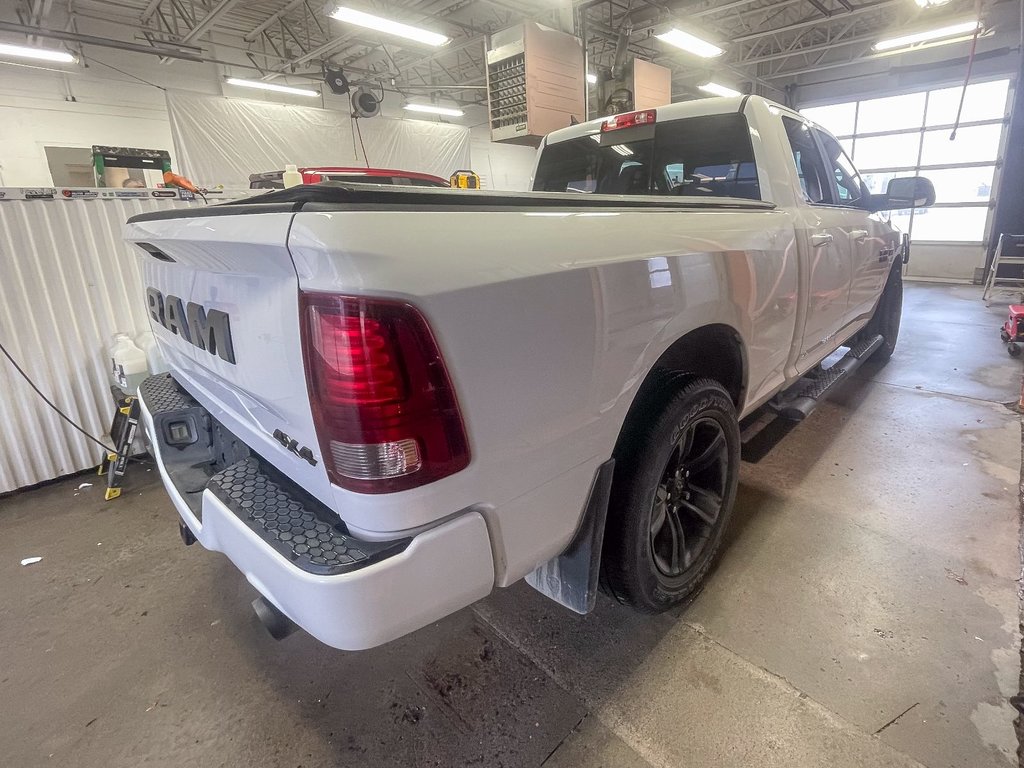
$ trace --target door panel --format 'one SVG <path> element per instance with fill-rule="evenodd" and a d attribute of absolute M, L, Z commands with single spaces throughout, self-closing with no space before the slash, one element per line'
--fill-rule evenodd
<path fill-rule="evenodd" d="M 816 363 L 834 347 L 836 335 L 845 324 L 849 306 L 849 292 L 852 275 L 852 256 L 849 239 L 845 229 L 845 211 L 830 207 L 808 208 L 803 221 L 801 242 L 808 255 L 804 262 L 809 268 L 809 283 L 807 312 L 800 352 L 796 364 L 797 369 L 802 372 Z"/>
<path fill-rule="evenodd" d="M 798 372 L 803 372 L 815 364 L 835 347 L 835 339 L 847 322 L 850 287 L 853 275 L 853 254 L 849 232 L 849 211 L 834 204 L 835 185 L 819 145 L 809 124 L 784 115 L 782 119 L 788 137 L 796 172 L 806 204 L 800 207 L 797 234 L 808 272 L 806 316 L 798 354 L 795 363 Z"/>
<path fill-rule="evenodd" d="M 870 214 L 864 206 L 869 192 L 852 162 L 836 139 L 825 131 L 813 129 L 821 145 L 828 169 L 833 200 L 842 211 L 840 227 L 848 244 L 852 265 L 847 321 L 851 323 L 872 313 L 895 256 L 898 235 L 877 215 Z"/>

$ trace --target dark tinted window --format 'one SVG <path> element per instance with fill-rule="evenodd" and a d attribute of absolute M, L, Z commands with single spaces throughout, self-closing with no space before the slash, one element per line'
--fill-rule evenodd
<path fill-rule="evenodd" d="M 863 202 L 868 193 L 857 170 L 836 139 L 823 131 L 814 130 L 823 146 L 835 183 L 833 190 L 836 204 L 858 208 Z"/>
<path fill-rule="evenodd" d="M 825 168 L 820 150 L 808 125 L 799 120 L 784 115 L 782 119 L 789 141 L 802 191 L 807 202 L 814 203 L 832 203 L 832 185 Z"/>
<path fill-rule="evenodd" d="M 615 144 L 616 132 L 589 136 L 550 145 L 544 149 L 538 165 L 534 189 L 540 191 L 616 194 L 641 194 L 703 196 L 731 196 L 760 200 L 760 192 L 747 121 L 743 115 L 736 113 L 689 118 L 655 124 L 654 135 L 636 139 L 635 129 L 622 130 L 623 142 Z"/>

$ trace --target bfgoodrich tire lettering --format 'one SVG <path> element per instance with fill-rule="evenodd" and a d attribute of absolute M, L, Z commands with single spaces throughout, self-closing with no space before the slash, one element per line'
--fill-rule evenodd
<path fill-rule="evenodd" d="M 738 479 L 740 437 L 734 404 L 724 388 L 711 379 L 691 379 L 672 394 L 646 424 L 634 426 L 616 449 L 616 466 L 603 549 L 603 581 L 607 590 L 620 601 L 648 614 L 664 611 L 681 602 L 699 586 L 713 564 L 732 513 Z"/>

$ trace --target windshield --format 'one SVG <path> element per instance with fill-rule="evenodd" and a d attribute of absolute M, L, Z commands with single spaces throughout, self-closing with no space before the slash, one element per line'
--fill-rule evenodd
<path fill-rule="evenodd" d="M 654 124 L 653 136 L 648 130 L 639 136 L 635 128 L 590 135 L 545 146 L 539 161 L 534 186 L 535 191 L 614 194 L 640 194 L 694 196 L 726 196 L 760 200 L 760 190 L 747 121 L 742 114 L 733 113 L 689 118 Z"/>

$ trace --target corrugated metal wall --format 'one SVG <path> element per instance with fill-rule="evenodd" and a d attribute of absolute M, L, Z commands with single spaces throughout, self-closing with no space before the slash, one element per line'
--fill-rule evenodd
<path fill-rule="evenodd" d="M 103 436 L 109 428 L 113 413 L 104 348 L 112 334 L 122 330 L 134 335 L 148 328 L 136 254 L 121 240 L 124 221 L 135 213 L 191 205 L 183 202 L 160 200 L 0 201 L 0 341 L 46 395 L 92 435 Z M 0 356 L 0 493 L 98 465 L 102 451 L 68 425 L 42 402 L 4 357 Z"/>

